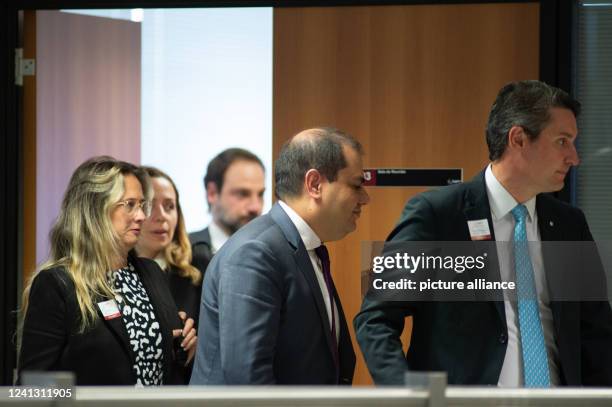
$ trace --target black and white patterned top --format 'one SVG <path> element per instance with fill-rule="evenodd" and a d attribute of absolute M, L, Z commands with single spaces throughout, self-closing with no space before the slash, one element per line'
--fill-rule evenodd
<path fill-rule="evenodd" d="M 115 293 L 115 299 L 121 312 L 123 321 L 126 327 L 135 359 L 134 370 L 137 380 L 136 385 L 161 385 L 163 380 L 163 358 L 161 329 L 155 315 L 154 310 L 147 293 L 132 265 L 128 263 L 128 266 L 110 273 L 109 277 Z"/>

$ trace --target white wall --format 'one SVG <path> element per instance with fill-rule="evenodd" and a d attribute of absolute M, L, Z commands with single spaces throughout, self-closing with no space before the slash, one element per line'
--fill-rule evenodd
<path fill-rule="evenodd" d="M 209 219 L 202 180 L 208 161 L 223 149 L 236 146 L 248 149 L 258 155 L 266 166 L 265 212 L 271 204 L 272 134 L 272 65 L 273 19 L 272 8 L 216 8 L 205 9 L 145 10 L 142 25 L 142 117 L 141 156 L 142 164 L 155 166 L 165 171 L 174 179 L 181 194 L 181 202 L 189 232 L 208 225 Z"/>

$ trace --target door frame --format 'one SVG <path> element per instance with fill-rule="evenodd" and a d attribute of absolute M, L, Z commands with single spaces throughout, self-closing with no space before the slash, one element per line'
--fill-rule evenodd
<path fill-rule="evenodd" d="M 42 0 L 11 0 L 0 5 L 0 198 L 0 278 L 0 385 L 11 385 L 13 378 L 13 370 L 16 365 L 16 351 L 12 340 L 16 326 L 16 311 L 18 304 L 18 292 L 22 275 L 23 201 L 24 167 L 23 144 L 23 90 L 14 84 L 14 50 L 23 44 L 23 10 L 73 8 L 133 8 L 258 7 L 312 7 L 387 5 L 457 4 L 500 3 L 540 3 L 540 79 L 554 86 L 561 87 L 572 94 L 572 46 L 573 18 L 575 11 L 575 1 L 561 2 L 554 0 L 475 0 L 471 1 L 457 0 L 434 1 L 430 0 L 330 0 L 286 0 L 282 1 L 258 0 L 142 0 L 132 1 L 110 0 L 64 0 L 60 1 Z M 571 181 L 568 186 L 557 194 L 559 198 L 569 202 L 574 185 Z"/>

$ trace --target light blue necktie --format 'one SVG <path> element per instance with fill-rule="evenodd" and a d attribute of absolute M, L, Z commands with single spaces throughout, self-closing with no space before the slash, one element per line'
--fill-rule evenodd
<path fill-rule="evenodd" d="M 518 297 L 518 308 L 523 360 L 524 377 L 525 387 L 550 387 L 550 377 L 547 354 L 539 311 L 532 264 L 530 258 L 526 230 L 526 218 L 528 211 L 524 205 L 519 204 L 512 211 L 515 220 L 514 237 L 514 256 Z"/>

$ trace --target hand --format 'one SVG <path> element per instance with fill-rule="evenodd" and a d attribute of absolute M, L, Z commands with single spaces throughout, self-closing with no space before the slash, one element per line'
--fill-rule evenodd
<path fill-rule="evenodd" d="M 175 338 L 182 335 L 184 339 L 183 340 L 180 345 L 187 353 L 187 361 L 185 365 L 186 367 L 194 357 L 197 346 L 197 341 L 196 330 L 194 327 L 194 320 L 191 318 L 187 318 L 187 314 L 181 310 L 178 314 L 184 324 L 183 329 L 175 329 L 172 333 Z"/>

